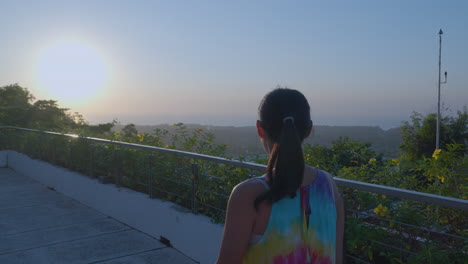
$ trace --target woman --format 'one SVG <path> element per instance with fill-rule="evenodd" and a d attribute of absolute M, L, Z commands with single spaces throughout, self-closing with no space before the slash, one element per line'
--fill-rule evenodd
<path fill-rule="evenodd" d="M 259 119 L 256 124 L 258 134 L 269 157 L 266 175 L 242 182 L 234 188 L 229 199 L 221 248 L 217 264 L 241 263 L 248 264 L 277 263 L 342 263 L 344 221 L 342 200 L 330 176 L 325 172 L 305 165 L 302 150 L 302 141 L 310 134 L 312 127 L 309 104 L 303 94 L 295 90 L 283 88 L 278 88 L 265 95 L 259 107 Z"/>

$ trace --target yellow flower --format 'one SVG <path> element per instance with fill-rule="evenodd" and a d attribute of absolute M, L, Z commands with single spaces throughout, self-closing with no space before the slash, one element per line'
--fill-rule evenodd
<path fill-rule="evenodd" d="M 144 136 L 145 136 L 143 133 L 141 134 L 136 135 L 138 136 L 140 142 L 142 142 L 144 140 Z"/>
<path fill-rule="evenodd" d="M 441 175 L 437 175 L 437 178 L 443 183 L 445 183 L 445 177 Z"/>
<path fill-rule="evenodd" d="M 374 164 L 376 163 L 376 159 L 374 158 L 373 158 L 369 160 L 369 164 L 373 165 Z"/>
<path fill-rule="evenodd" d="M 437 160 L 442 150 L 441 149 L 437 149 L 433 152 L 432 157 Z"/>
<path fill-rule="evenodd" d="M 399 166 L 400 164 L 400 163 L 398 159 L 392 159 L 392 164 L 396 166 Z"/>
<path fill-rule="evenodd" d="M 377 213 L 377 215 L 382 217 L 386 215 L 388 208 L 384 206 L 381 204 L 380 204 L 373 210 L 376 215 Z"/>

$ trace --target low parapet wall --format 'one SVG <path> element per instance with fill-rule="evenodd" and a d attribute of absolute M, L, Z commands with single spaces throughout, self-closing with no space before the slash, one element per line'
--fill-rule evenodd
<path fill-rule="evenodd" d="M 124 188 L 119 188 L 112 184 L 101 184 L 97 180 L 42 161 L 32 159 L 25 155 L 14 151 L 0 151 L 0 168 L 3 162 L 8 162 L 8 166 L 16 171 L 58 191 L 117 220 L 157 238 L 162 236 L 168 239 L 174 247 L 186 255 L 201 263 L 213 263 L 216 259 L 221 241 L 223 225 L 213 224 L 207 216 L 195 215 L 172 203 L 150 198 L 145 194 Z"/>

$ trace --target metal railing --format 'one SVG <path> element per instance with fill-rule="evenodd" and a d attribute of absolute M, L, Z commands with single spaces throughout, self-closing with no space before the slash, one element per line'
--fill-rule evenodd
<path fill-rule="evenodd" d="M 193 158 L 198 160 L 202 160 L 249 169 L 265 173 L 266 165 L 259 164 L 231 159 L 177 150 L 137 144 L 90 137 L 83 137 L 73 134 L 65 134 L 54 132 L 8 126 L 0 126 L 0 129 L 11 129 L 64 137 L 77 138 L 92 142 L 109 144 L 150 151 L 154 152 L 174 155 L 189 158 Z M 426 193 L 419 192 L 386 186 L 333 177 L 338 186 L 378 194 L 415 201 L 447 207 L 455 209 L 468 210 L 468 200 L 459 199 Z"/>
<path fill-rule="evenodd" d="M 46 131 L 8 126 L 0 126 L 0 131 L 17 131 L 30 132 L 41 136 L 45 135 L 66 138 L 70 144 L 68 156 L 67 167 L 72 168 L 72 140 L 78 140 L 89 143 L 87 153 L 88 168 L 86 172 L 89 176 L 96 176 L 104 173 L 96 173 L 98 165 L 94 160 L 97 154 L 97 148 L 91 144 L 109 145 L 136 150 L 141 150 L 149 153 L 147 162 L 138 166 L 147 166 L 147 174 L 143 179 L 139 178 L 133 181 L 140 186 L 134 188 L 148 194 L 150 198 L 161 198 L 161 194 L 172 198 L 174 202 L 178 199 L 186 201 L 178 203 L 190 209 L 192 213 L 205 213 L 209 211 L 216 211 L 217 218 L 224 218 L 225 204 L 218 200 L 226 201 L 231 190 L 226 190 L 222 188 L 226 180 L 206 171 L 216 170 L 218 166 L 231 166 L 235 168 L 241 168 L 251 172 L 249 176 L 257 175 L 265 172 L 266 166 L 254 163 L 190 152 L 125 142 Z M 334 177 L 335 182 L 339 187 L 378 195 L 383 195 L 396 198 L 394 204 L 398 206 L 398 199 L 458 210 L 462 210 L 462 218 L 468 210 L 468 201 L 466 200 L 408 190 Z M 455 234 L 450 234 L 433 227 L 424 227 L 417 224 L 381 217 L 367 211 L 360 211 L 353 208 L 346 208 L 347 215 L 360 219 L 365 219 L 363 228 L 376 226 L 390 235 L 396 233 L 404 239 L 411 238 L 415 241 L 426 241 L 439 238 L 459 239 L 463 244 L 468 242 L 468 238 Z M 112 152 L 109 161 L 114 167 L 113 177 L 117 186 L 125 185 L 121 167 L 124 161 L 118 152 Z M 379 241 L 370 237 L 369 242 L 388 249 L 398 251 L 400 255 L 411 255 L 416 253 L 400 245 L 391 244 L 384 239 Z M 179 162 L 179 166 L 166 175 L 155 172 L 159 163 L 164 163 L 165 159 L 162 155 L 177 157 L 177 160 L 170 160 L 169 163 Z M 175 192 L 156 183 L 173 184 L 183 187 L 185 193 Z M 362 257 L 347 255 L 349 261 L 364 263 L 370 263 Z M 381 222 L 389 223 L 393 226 L 398 226 L 397 231 L 391 230 L 387 227 L 379 226 Z M 209 196 L 217 196 L 210 200 L 215 201 L 214 205 L 201 198 L 202 195 Z M 215 163 L 208 169 L 203 163 Z M 209 188 L 200 188 L 201 185 L 211 184 Z M 177 175 L 190 175 L 189 180 L 185 177 Z M 203 208 L 208 208 L 203 212 L 199 212 Z M 415 235 L 409 234 L 415 230 Z"/>

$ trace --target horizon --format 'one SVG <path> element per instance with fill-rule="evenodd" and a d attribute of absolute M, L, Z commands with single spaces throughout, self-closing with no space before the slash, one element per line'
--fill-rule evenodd
<path fill-rule="evenodd" d="M 102 123 L 107 123 L 113 120 L 117 121 L 117 125 L 125 126 L 126 125 L 133 124 L 136 126 L 155 126 L 166 125 L 171 126 L 178 123 L 182 123 L 189 126 L 194 125 L 220 127 L 255 127 L 256 119 L 251 119 L 254 121 L 250 122 L 247 118 L 241 118 L 237 119 L 236 118 L 237 122 L 230 122 L 219 120 L 212 122 L 207 122 L 203 120 L 207 120 L 201 117 L 197 119 L 197 118 L 186 119 L 164 118 L 156 119 L 153 117 L 141 117 L 140 121 L 131 118 L 127 119 L 122 119 L 116 118 L 108 120 L 109 119 L 97 119 L 102 121 L 96 121 L 88 122 L 92 125 L 96 125 Z M 346 127 L 376 127 L 380 128 L 385 131 L 392 129 L 401 127 L 401 121 L 399 126 L 385 127 L 369 124 L 350 124 L 317 123 L 314 120 L 314 126 Z"/>
<path fill-rule="evenodd" d="M 37 99 L 56 100 L 60 106 L 81 114 L 91 124 L 110 122 L 115 119 L 121 122 L 148 125 L 181 123 L 197 123 L 210 125 L 246 126 L 255 125 L 258 104 L 266 93 L 278 86 L 293 88 L 303 92 L 311 106 L 312 119 L 316 125 L 347 126 L 376 126 L 386 130 L 399 126 L 415 112 L 425 114 L 437 112 L 439 29 L 443 29 L 442 42 L 442 73 L 448 71 L 448 83 L 441 86 L 442 115 L 453 115 L 468 103 L 468 32 L 468 18 L 463 10 L 468 10 L 468 2 L 454 1 L 440 5 L 438 1 L 397 1 L 378 3 L 369 0 L 356 3 L 339 2 L 279 1 L 257 2 L 243 1 L 232 3 L 209 1 L 189 3 L 142 1 L 137 3 L 118 1 L 91 1 L 67 2 L 50 0 L 46 1 L 5 1 L 0 4 L 4 13 L 0 20 L 3 38 L 9 40 L 1 43 L 0 86 L 16 83 L 27 88 Z"/>

